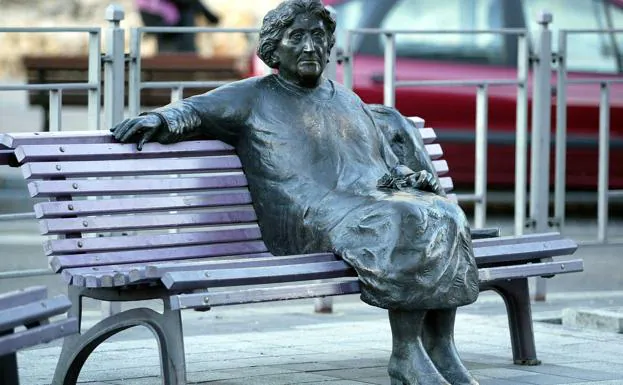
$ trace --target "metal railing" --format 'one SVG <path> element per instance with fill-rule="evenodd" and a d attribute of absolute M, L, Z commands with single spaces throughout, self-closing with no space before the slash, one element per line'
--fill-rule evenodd
<path fill-rule="evenodd" d="M 610 243 L 623 244 L 623 240 L 609 241 L 608 236 L 608 212 L 610 198 L 623 198 L 623 190 L 609 190 L 610 122 L 610 88 L 612 84 L 623 84 L 623 79 L 585 78 L 568 79 L 567 68 L 568 55 L 567 44 L 569 35 L 578 34 L 623 33 L 623 29 L 564 29 L 559 31 L 556 74 L 557 96 L 556 118 L 557 123 L 556 132 L 555 182 L 554 189 L 554 216 L 552 220 L 564 233 L 564 225 L 566 213 L 566 176 L 567 136 L 567 86 L 574 84 L 590 84 L 600 87 L 599 118 L 598 127 L 598 169 L 597 192 L 597 234 L 594 240 L 580 242 L 582 244 L 601 244 Z"/>
<path fill-rule="evenodd" d="M 529 49 L 528 31 L 524 29 L 460 30 L 403 30 L 369 29 L 353 29 L 346 31 L 344 57 L 344 85 L 353 90 L 354 59 L 351 47 L 354 36 L 362 34 L 382 35 L 385 41 L 384 62 L 384 105 L 395 107 L 396 89 L 403 87 L 422 87 L 426 86 L 447 87 L 460 87 L 471 86 L 476 88 L 475 156 L 475 186 L 473 194 L 457 194 L 459 202 L 474 202 L 474 225 L 478 228 L 485 227 L 487 212 L 487 159 L 488 131 L 488 91 L 490 87 L 501 86 L 517 86 L 516 124 L 515 225 L 515 232 L 522 235 L 525 224 L 527 166 L 527 141 L 528 93 Z M 489 34 L 516 35 L 518 40 L 517 65 L 517 76 L 515 80 L 505 79 L 461 80 L 396 80 L 396 38 L 397 34 Z"/>
<path fill-rule="evenodd" d="M 146 89 L 171 89 L 171 95 L 170 101 L 174 102 L 183 98 L 183 93 L 185 88 L 213 88 L 232 82 L 227 80 L 221 81 L 141 81 L 141 45 L 143 33 L 233 33 L 254 34 L 260 31 L 256 28 L 226 28 L 204 27 L 137 27 L 130 30 L 130 54 L 128 90 L 129 112 L 131 116 L 139 115 L 141 104 L 140 98 L 141 90 Z"/>
<path fill-rule="evenodd" d="M 84 83 L 28 84 L 13 85 L 5 84 L 0 84 L 0 91 L 49 91 L 50 117 L 50 131 L 60 131 L 62 127 L 61 110 L 62 112 L 62 99 L 63 91 L 67 91 L 88 90 L 88 97 L 87 106 L 88 110 L 88 128 L 94 130 L 99 129 L 100 121 L 101 73 L 101 69 L 100 65 L 101 61 L 101 28 L 87 28 L 73 27 L 69 28 L 53 27 L 0 27 L 0 33 L 56 33 L 60 32 L 79 33 L 89 33 L 88 46 L 88 81 Z"/>

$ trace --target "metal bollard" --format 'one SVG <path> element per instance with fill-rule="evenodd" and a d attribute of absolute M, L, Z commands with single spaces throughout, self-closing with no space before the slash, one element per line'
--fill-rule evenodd
<path fill-rule="evenodd" d="M 536 59 L 534 66 L 532 116 L 531 155 L 530 196 L 530 215 L 533 232 L 538 233 L 548 232 L 549 226 L 549 182 L 551 127 L 551 96 L 552 54 L 551 50 L 552 32 L 548 28 L 553 18 L 550 12 L 542 11 L 537 20 L 541 27 L 537 38 Z M 543 278 L 536 278 L 536 285 L 535 300 L 544 302 L 546 295 L 546 283 Z"/>
<path fill-rule="evenodd" d="M 124 30 L 120 27 L 120 23 L 124 18 L 124 13 L 123 9 L 120 5 L 112 4 L 106 8 L 106 18 L 109 22 L 109 26 L 106 32 L 106 54 L 104 58 L 105 88 L 104 102 L 105 128 L 109 128 L 122 121 L 124 114 L 124 80 L 125 76 L 124 53 L 125 49 Z"/>

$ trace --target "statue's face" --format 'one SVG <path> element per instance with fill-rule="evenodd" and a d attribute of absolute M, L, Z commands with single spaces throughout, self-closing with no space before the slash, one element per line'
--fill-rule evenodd
<path fill-rule="evenodd" d="M 299 14 L 295 19 L 293 23 L 285 32 L 275 52 L 278 57 L 279 65 L 279 73 L 283 78 L 301 86 L 312 87 L 318 85 L 319 80 L 327 63 L 329 40 L 323 21 L 319 17 L 303 14 Z"/>

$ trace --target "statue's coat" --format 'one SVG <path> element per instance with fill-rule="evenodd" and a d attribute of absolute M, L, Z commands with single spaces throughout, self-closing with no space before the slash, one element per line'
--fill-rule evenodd
<path fill-rule="evenodd" d="M 153 111 L 166 120 L 168 130 L 160 134 L 158 140 L 164 143 L 187 139 L 197 134 L 206 134 L 234 145 L 245 170 L 263 236 L 270 250 L 276 255 L 333 251 L 355 268 L 362 283 L 362 299 L 370 304 L 384 308 L 404 310 L 453 308 L 474 302 L 478 294 L 478 273 L 473 254 L 468 223 L 461 209 L 447 198 L 415 189 L 391 190 L 376 187 L 378 180 L 397 164 L 402 163 L 417 171 L 424 169 L 432 171 L 432 165 L 425 155 L 422 142 L 407 120 L 391 109 L 366 105 L 354 93 L 331 81 L 323 79 L 321 87 L 311 89 L 295 86 L 274 75 L 235 82 L 205 94 L 182 100 Z"/>

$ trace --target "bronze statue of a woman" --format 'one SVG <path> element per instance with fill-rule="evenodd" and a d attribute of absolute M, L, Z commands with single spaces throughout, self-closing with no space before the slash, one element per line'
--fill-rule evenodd
<path fill-rule="evenodd" d="M 361 299 L 369 304 L 388 309 L 393 339 L 393 348 L 388 370 L 393 384 L 477 384 L 459 358 L 453 338 L 456 307 L 474 302 L 478 295 L 478 273 L 473 254 L 468 222 L 459 206 L 447 199 L 430 164 L 402 165 L 381 126 L 407 124 L 395 110 L 367 106 L 353 92 L 322 76 L 334 41 L 335 21 L 319 0 L 286 0 L 265 16 L 261 30 L 258 54 L 267 65 L 278 70 L 278 74 L 241 80 L 204 94 L 191 97 L 124 121 L 112 129 L 114 137 L 123 142 L 137 142 L 139 150 L 147 141 L 170 143 L 206 134 L 235 146 L 246 173 L 263 237 L 274 255 L 332 251 L 354 267 L 361 282 Z"/>

